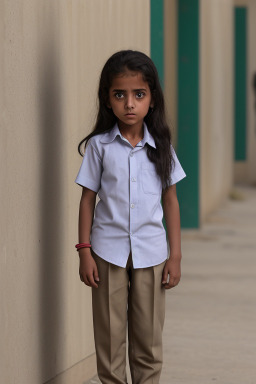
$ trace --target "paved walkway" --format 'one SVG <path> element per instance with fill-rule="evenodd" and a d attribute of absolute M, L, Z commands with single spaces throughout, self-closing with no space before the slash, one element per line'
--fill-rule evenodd
<path fill-rule="evenodd" d="M 166 317 L 164 335 L 164 365 L 160 384 L 206 384 L 210 383 L 227 384 L 256 384 L 256 188 L 237 188 L 238 193 L 243 199 L 229 200 L 219 210 L 209 217 L 207 221 L 199 231 L 183 231 L 182 238 L 183 257 L 182 268 L 182 279 L 179 286 L 167 293 L 166 302 Z M 84 384 L 94 384 L 99 383 L 99 379 L 95 378 Z"/>

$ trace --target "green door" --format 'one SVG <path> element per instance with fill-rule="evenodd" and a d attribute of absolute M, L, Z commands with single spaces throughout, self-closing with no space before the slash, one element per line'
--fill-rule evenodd
<path fill-rule="evenodd" d="M 235 7 L 234 12 L 234 45 L 235 43 L 234 52 L 234 76 L 235 74 L 234 83 L 235 88 L 234 95 L 234 113 L 235 135 L 234 149 L 235 161 L 246 161 L 246 137 L 247 139 L 246 128 L 247 123 L 246 114 L 246 79 L 247 75 L 246 66 L 246 55 L 247 57 L 246 42 L 247 38 L 246 33 L 247 10 L 246 7 Z"/>
<path fill-rule="evenodd" d="M 180 204 L 181 218 L 181 226 L 184 228 L 196 228 L 200 226 L 199 197 L 199 0 L 178 0 L 178 96 L 178 145 L 177 150 L 179 159 L 187 175 L 185 179 L 177 185 L 178 195 Z"/>

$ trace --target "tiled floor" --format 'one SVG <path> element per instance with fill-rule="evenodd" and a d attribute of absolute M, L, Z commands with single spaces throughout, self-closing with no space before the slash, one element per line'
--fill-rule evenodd
<path fill-rule="evenodd" d="M 94 377 L 94 378 L 90 380 L 83 384 L 100 384 L 100 380 L 96 377 Z"/>

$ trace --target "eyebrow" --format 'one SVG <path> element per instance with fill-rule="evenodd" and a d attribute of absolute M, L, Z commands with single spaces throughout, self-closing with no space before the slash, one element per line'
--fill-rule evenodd
<path fill-rule="evenodd" d="M 134 92 L 145 91 L 146 93 L 147 90 L 143 88 L 141 88 L 132 90 Z M 119 89 L 115 89 L 111 92 L 126 92 L 126 90 Z"/>

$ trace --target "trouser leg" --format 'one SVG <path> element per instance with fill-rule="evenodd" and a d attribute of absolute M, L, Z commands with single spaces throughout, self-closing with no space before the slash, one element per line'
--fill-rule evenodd
<path fill-rule="evenodd" d="M 129 346 L 129 359 L 133 384 L 157 384 L 159 383 L 162 366 L 162 332 L 164 323 L 165 309 L 165 291 L 161 284 L 163 267 L 165 263 L 160 264 L 160 265 L 148 268 L 136 269 L 132 269 L 130 280 L 130 288 L 128 302 L 128 324 Z"/>
<path fill-rule="evenodd" d="M 98 288 L 92 288 L 93 319 L 95 344 L 97 361 L 98 376 L 103 384 L 127 384 L 126 371 L 126 336 L 127 314 L 128 277 L 127 270 L 116 266 L 105 261 L 93 253 L 98 269 L 100 280 Z"/>

